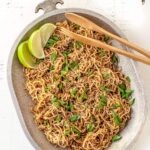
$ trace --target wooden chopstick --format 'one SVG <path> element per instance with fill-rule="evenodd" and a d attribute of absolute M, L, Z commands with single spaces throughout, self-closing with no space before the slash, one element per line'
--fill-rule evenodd
<path fill-rule="evenodd" d="M 150 65 L 150 59 L 148 59 L 144 57 L 136 55 L 121 49 L 111 46 L 100 41 L 87 37 L 77 34 L 62 27 L 59 28 L 59 29 L 61 33 L 74 39 L 88 45 L 92 45 L 91 46 L 103 48 L 117 53 L 131 58 L 137 61 L 139 61 L 146 64 Z"/>
<path fill-rule="evenodd" d="M 65 16 L 66 18 L 72 22 L 73 22 L 79 25 L 94 31 L 96 31 L 100 33 L 102 33 L 122 43 L 123 44 L 124 44 L 140 53 L 150 58 L 150 52 L 149 52 L 138 46 L 130 42 L 125 39 L 122 38 L 107 31 L 94 23 L 86 18 L 76 14 L 72 13 L 66 13 Z"/>

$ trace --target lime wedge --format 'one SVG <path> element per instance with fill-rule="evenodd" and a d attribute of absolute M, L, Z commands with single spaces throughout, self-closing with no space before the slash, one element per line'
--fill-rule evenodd
<path fill-rule="evenodd" d="M 47 23 L 42 26 L 41 27 L 39 30 L 40 30 L 41 38 L 42 45 L 44 48 L 49 38 L 53 33 L 56 28 L 56 26 L 55 25 L 50 23 Z"/>
<path fill-rule="evenodd" d="M 28 68 L 35 68 L 36 64 L 35 66 L 35 58 L 30 54 L 28 46 L 28 41 L 24 41 L 26 42 L 23 42 L 19 45 L 18 50 L 17 52 L 20 63 L 24 66 Z"/>
<path fill-rule="evenodd" d="M 37 30 L 33 32 L 30 37 L 28 43 L 29 50 L 33 56 L 40 59 L 45 58 L 45 57 L 42 45 L 40 33 L 40 30 Z"/>

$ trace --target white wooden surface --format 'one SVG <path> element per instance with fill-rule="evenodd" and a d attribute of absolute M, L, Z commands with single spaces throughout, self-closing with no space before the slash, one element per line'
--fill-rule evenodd
<path fill-rule="evenodd" d="M 9 52 L 14 41 L 23 28 L 34 19 L 43 14 L 41 12 L 38 14 L 34 14 L 34 7 L 42 0 L 0 0 L 0 149 L 5 150 L 32 150 L 34 149 L 29 142 L 23 132 L 16 114 L 9 92 L 7 85 L 6 76 L 6 66 Z M 140 45 L 144 48 L 150 50 L 150 32 L 149 28 L 150 24 L 150 1 L 146 0 L 146 2 L 144 6 L 141 5 L 140 0 L 86 0 L 65 0 L 65 3 L 63 7 L 77 7 L 90 9 L 103 14 L 108 17 L 113 21 L 124 31 L 128 38 L 130 40 Z M 150 122 L 149 118 L 150 116 L 150 112 L 148 112 L 148 118 L 146 122 L 142 132 L 137 141 L 136 145 L 135 150 L 150 150 L 150 141 L 149 143 L 150 135 Z M 143 81 L 146 97 L 149 98 L 150 81 L 149 77 L 150 73 L 150 67 L 139 63 L 137 63 L 137 67 Z M 142 106 L 142 100 L 141 103 Z"/>

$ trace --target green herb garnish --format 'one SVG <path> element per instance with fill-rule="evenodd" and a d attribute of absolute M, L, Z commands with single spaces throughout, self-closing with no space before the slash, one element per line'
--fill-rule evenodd
<path fill-rule="evenodd" d="M 54 61 L 57 59 L 57 53 L 55 52 L 54 51 L 51 55 L 51 60 Z"/>
<path fill-rule="evenodd" d="M 100 90 L 108 92 L 112 91 L 106 86 L 102 86 L 101 85 Z"/>
<path fill-rule="evenodd" d="M 111 112 L 114 119 L 114 121 L 116 125 L 120 125 L 122 122 L 122 120 L 114 110 L 111 111 Z"/>
<path fill-rule="evenodd" d="M 79 80 L 81 77 L 81 73 L 80 73 L 76 76 L 75 80 Z"/>
<path fill-rule="evenodd" d="M 70 130 L 64 130 L 64 134 L 65 136 L 69 136 L 71 132 Z"/>
<path fill-rule="evenodd" d="M 84 90 L 81 94 L 80 98 L 81 100 L 82 101 L 87 100 L 88 96 L 87 98 L 86 90 Z"/>
<path fill-rule="evenodd" d="M 58 123 L 60 123 L 62 119 L 61 115 L 58 115 L 55 117 L 55 121 Z"/>
<path fill-rule="evenodd" d="M 62 69 L 61 72 L 61 76 L 64 76 L 69 72 L 69 68 L 67 64 L 64 64 Z"/>
<path fill-rule="evenodd" d="M 36 59 L 35 65 L 36 64 L 37 65 L 41 63 L 44 59 Z"/>
<path fill-rule="evenodd" d="M 66 59 L 70 53 L 70 51 L 66 50 L 63 52 L 63 55 Z"/>
<path fill-rule="evenodd" d="M 98 53 L 100 57 L 102 57 L 106 55 L 106 51 L 102 48 L 97 48 Z"/>
<path fill-rule="evenodd" d="M 128 102 L 131 107 L 134 103 L 135 101 L 135 98 L 131 99 L 128 101 Z"/>
<path fill-rule="evenodd" d="M 130 84 L 131 80 L 129 76 L 127 76 L 126 79 Z"/>
<path fill-rule="evenodd" d="M 115 142 L 120 140 L 121 139 L 123 138 L 119 135 L 114 135 L 112 138 L 112 142 Z"/>
<path fill-rule="evenodd" d="M 54 66 L 55 65 L 51 65 L 48 70 L 48 72 L 50 72 L 55 69 Z"/>
<path fill-rule="evenodd" d="M 48 48 L 52 46 L 58 41 L 60 40 L 60 37 L 56 35 L 55 35 L 51 36 L 51 37 L 48 41 L 45 47 Z"/>
<path fill-rule="evenodd" d="M 52 104 L 57 107 L 60 107 L 60 104 L 57 97 L 53 96 L 51 100 Z"/>
<path fill-rule="evenodd" d="M 110 37 L 106 35 L 104 37 L 104 42 L 108 43 L 108 42 L 110 39 Z"/>
<path fill-rule="evenodd" d="M 73 115 L 70 117 L 70 121 L 73 122 L 78 121 L 76 120 L 80 119 L 80 116 L 78 115 Z"/>
<path fill-rule="evenodd" d="M 61 81 L 58 85 L 59 90 L 62 91 L 63 87 L 63 83 Z"/>
<path fill-rule="evenodd" d="M 72 69 L 77 70 L 79 68 L 79 64 L 75 61 L 74 61 L 68 66 Z"/>
<path fill-rule="evenodd" d="M 116 103 L 112 105 L 112 109 L 117 109 L 115 108 L 121 107 L 121 105 L 117 103 Z"/>
<path fill-rule="evenodd" d="M 78 41 L 76 41 L 75 45 L 76 43 L 76 48 L 79 49 L 83 46 L 83 43 L 82 43 Z"/>
<path fill-rule="evenodd" d="M 94 129 L 94 124 L 93 123 L 89 123 L 87 126 L 87 130 L 88 132 L 92 132 Z"/>
<path fill-rule="evenodd" d="M 67 109 L 65 110 L 72 111 L 73 109 L 73 104 L 70 102 L 67 103 L 63 106 Z"/>
<path fill-rule="evenodd" d="M 49 120 L 47 119 L 48 120 L 44 120 L 44 124 L 45 126 L 49 126 L 50 124 L 49 125 Z"/>
<path fill-rule="evenodd" d="M 51 38 L 56 41 L 59 41 L 60 39 L 60 37 L 56 35 L 53 35 Z"/>
<path fill-rule="evenodd" d="M 61 100 L 54 96 L 53 96 L 51 100 L 51 101 L 54 106 L 59 108 L 59 107 L 64 104 L 62 103 L 66 103 L 65 102 Z"/>
<path fill-rule="evenodd" d="M 101 108 L 100 109 L 104 107 L 105 106 L 107 106 L 107 97 L 103 95 L 101 95 L 99 99 L 99 106 L 98 104 L 97 108 Z"/>
<path fill-rule="evenodd" d="M 113 53 L 112 60 L 113 65 L 114 64 L 118 64 L 119 60 L 117 56 L 114 54 Z"/>
<path fill-rule="evenodd" d="M 45 92 L 49 92 L 50 90 L 50 84 L 47 84 L 45 88 Z"/>
<path fill-rule="evenodd" d="M 94 70 L 93 72 L 93 70 L 88 70 L 87 75 L 89 76 L 93 75 Z"/>
<path fill-rule="evenodd" d="M 48 48 L 52 46 L 56 43 L 56 41 L 52 39 L 49 39 L 45 47 Z"/>
<path fill-rule="evenodd" d="M 102 77 L 105 79 L 107 79 L 111 77 L 112 75 L 109 73 L 105 73 L 107 74 L 102 74 Z"/>
<path fill-rule="evenodd" d="M 71 126 L 71 131 L 77 134 L 78 136 L 79 139 L 81 135 L 81 133 L 75 126 Z"/>
<path fill-rule="evenodd" d="M 68 127 L 69 126 L 68 121 L 65 121 L 64 124 L 65 127 Z"/>
<path fill-rule="evenodd" d="M 118 89 L 122 98 L 128 99 L 132 94 L 134 92 L 130 89 L 127 89 L 125 84 L 123 83 L 118 85 Z"/>
<path fill-rule="evenodd" d="M 77 92 L 77 88 L 75 87 L 71 89 L 70 92 L 70 93 L 73 98 L 76 97 Z"/>

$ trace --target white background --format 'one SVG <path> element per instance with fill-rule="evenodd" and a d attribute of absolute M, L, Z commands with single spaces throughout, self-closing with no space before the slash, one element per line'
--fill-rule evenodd
<path fill-rule="evenodd" d="M 39 0 L 0 0 L 0 149 L 5 150 L 33 150 L 33 148 L 24 134 L 21 127 L 11 99 L 7 85 L 6 76 L 6 66 L 9 52 L 13 43 L 18 35 L 25 26 L 33 20 L 42 14 L 42 11 L 38 14 L 34 14 L 34 9 L 36 5 L 41 1 Z M 146 4 L 142 6 L 140 0 L 78 0 L 65 0 L 65 3 L 63 7 L 77 7 L 90 9 L 103 14 L 108 17 L 119 26 L 126 35 L 130 41 L 136 43 L 142 47 L 150 50 L 150 28 L 149 30 L 150 22 L 150 0 L 146 0 Z M 142 132 L 137 141 L 136 144 L 135 150 L 150 150 L 150 141 L 149 143 L 150 135 L 150 112 L 148 112 L 148 117 Z M 149 93 L 150 85 L 150 66 L 144 65 L 140 63 L 137 63 L 137 68 L 143 82 L 146 98 L 148 99 L 150 95 Z M 141 103 L 142 106 L 142 100 Z M 146 105 L 149 106 L 149 104 Z"/>

